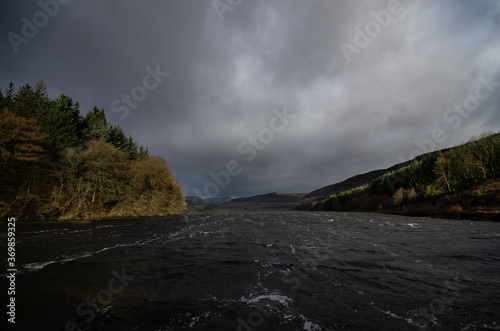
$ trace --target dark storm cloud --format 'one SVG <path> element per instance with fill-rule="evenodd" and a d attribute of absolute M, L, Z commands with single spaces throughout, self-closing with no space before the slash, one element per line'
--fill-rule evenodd
<path fill-rule="evenodd" d="M 109 119 L 120 125 L 153 153 L 166 159 L 175 177 L 182 182 L 186 195 L 193 195 L 193 188 L 201 191 L 234 160 L 238 163 L 240 171 L 219 187 L 220 195 L 242 196 L 276 191 L 305 192 L 342 180 L 351 175 L 393 165 L 427 143 L 435 130 L 443 130 L 446 137 L 436 148 L 450 147 L 486 130 L 499 131 L 500 77 L 500 40 L 499 3 L 492 0 L 461 2 L 359 1 L 245 0 L 230 10 L 218 13 L 212 1 L 115 1 L 72 1 L 59 5 L 58 12 L 15 52 L 8 37 L 9 31 L 21 35 L 24 16 L 30 21 L 41 8 L 37 2 L 3 2 L 0 23 L 1 69 L 0 86 L 5 87 L 10 80 L 18 84 L 33 83 L 42 78 L 47 82 L 52 98 L 63 92 L 79 101 L 84 113 L 96 105 L 105 109 Z M 134 108 L 128 107 L 127 116 L 112 105 L 135 88 L 143 86 L 149 68 L 166 73 Z M 463 103 L 492 74 L 488 98 L 479 101 L 477 108 L 462 115 L 452 111 L 454 105 Z M 274 112 L 283 110 L 295 115 L 282 130 L 272 131 Z M 48 0 L 41 3 L 58 3 Z"/>

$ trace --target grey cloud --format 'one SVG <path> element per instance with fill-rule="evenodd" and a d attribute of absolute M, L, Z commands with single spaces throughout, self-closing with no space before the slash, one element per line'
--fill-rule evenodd
<path fill-rule="evenodd" d="M 8 31 L 20 31 L 22 15 L 28 17 L 40 9 L 36 3 L 26 4 L 10 2 L 3 3 L 0 24 L 1 88 L 13 81 L 19 85 L 45 78 L 52 98 L 63 92 L 79 101 L 84 113 L 95 105 L 105 108 L 108 118 L 149 148 L 151 152 L 166 158 L 175 177 L 181 181 L 187 196 L 213 180 L 208 173 L 222 171 L 230 160 L 237 160 L 243 169 L 239 175 L 232 177 L 228 186 L 220 190 L 221 195 L 243 196 L 276 191 L 306 192 L 344 179 L 349 176 L 394 164 L 417 148 L 415 139 L 427 139 L 436 127 L 445 130 L 448 138 L 439 148 L 452 146 L 486 130 L 498 131 L 500 96 L 499 87 L 455 131 L 443 119 L 443 114 L 474 91 L 478 78 L 500 72 L 499 3 L 491 0 L 458 3 L 454 1 L 427 2 L 401 1 L 402 12 L 392 16 L 389 24 L 372 38 L 368 46 L 353 55 L 349 64 L 339 46 L 343 42 L 354 45 L 355 31 L 374 19 L 372 11 L 387 10 L 389 1 L 265 0 L 245 0 L 220 20 L 211 1 L 91 1 L 81 2 L 73 1 L 62 7 L 27 45 L 21 45 L 19 54 L 14 53 L 7 38 Z M 111 108 L 112 101 L 142 82 L 146 66 L 157 66 L 171 74 L 122 120 Z M 249 161 L 236 148 L 268 125 L 274 110 L 284 107 L 297 115 L 291 123 Z"/>

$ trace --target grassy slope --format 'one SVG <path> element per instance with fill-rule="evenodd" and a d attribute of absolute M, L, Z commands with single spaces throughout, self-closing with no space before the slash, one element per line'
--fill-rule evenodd
<path fill-rule="evenodd" d="M 334 194 L 320 201 L 313 201 L 310 206 L 310 210 L 363 211 L 375 211 L 405 215 L 463 219 L 494 220 L 500 221 L 500 178 L 500 133 L 487 132 L 478 137 L 474 137 L 467 143 L 452 148 L 423 155 L 409 165 L 384 174 L 365 187 L 359 187 Z M 474 182 L 478 184 L 472 186 Z"/>
<path fill-rule="evenodd" d="M 500 180 L 494 180 L 467 190 L 451 195 L 432 200 L 409 203 L 395 207 L 387 207 L 376 210 L 379 212 L 411 216 L 425 216 L 438 218 L 461 219 L 481 220 L 500 221 Z"/>

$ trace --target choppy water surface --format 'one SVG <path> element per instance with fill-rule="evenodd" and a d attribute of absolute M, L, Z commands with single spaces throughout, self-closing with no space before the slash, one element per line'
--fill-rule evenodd
<path fill-rule="evenodd" d="M 422 328 L 433 329 L 466 330 L 500 329 L 500 223 L 441 220 L 367 214 L 288 212 L 232 212 L 191 214 L 175 217 L 149 219 L 96 221 L 88 224 L 18 224 L 17 231 L 17 318 L 16 329 L 23 330 L 214 330 L 417 330 Z"/>

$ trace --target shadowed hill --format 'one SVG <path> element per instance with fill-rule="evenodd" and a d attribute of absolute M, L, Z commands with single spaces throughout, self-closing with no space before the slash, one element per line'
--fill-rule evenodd
<path fill-rule="evenodd" d="M 371 171 L 367 173 L 356 175 L 338 183 L 326 186 L 311 192 L 302 197 L 302 200 L 320 200 L 331 195 L 356 188 L 361 186 L 370 184 L 372 181 L 381 176 L 401 168 L 409 164 L 409 161 L 398 164 L 386 169 L 382 169 Z"/>
<path fill-rule="evenodd" d="M 468 142 L 458 146 L 421 155 L 405 165 L 404 163 L 394 166 L 364 185 L 345 189 L 341 189 L 319 201 L 308 201 L 311 205 L 311 210 L 356 211 L 369 211 L 390 212 L 408 215 L 431 216 L 438 217 L 498 220 L 500 212 L 500 195 L 498 190 L 500 179 L 500 133 L 486 132 L 477 137 L 472 137 Z M 332 188 L 346 187 L 349 182 Z M 346 181 L 356 182 L 356 176 Z M 361 178 L 369 179 L 370 172 Z M 328 192 L 325 188 L 321 193 Z"/>
<path fill-rule="evenodd" d="M 249 197 L 233 199 L 230 203 L 241 203 L 245 202 L 258 203 L 291 203 L 298 202 L 301 198 L 302 194 L 279 194 L 277 192 Z"/>

